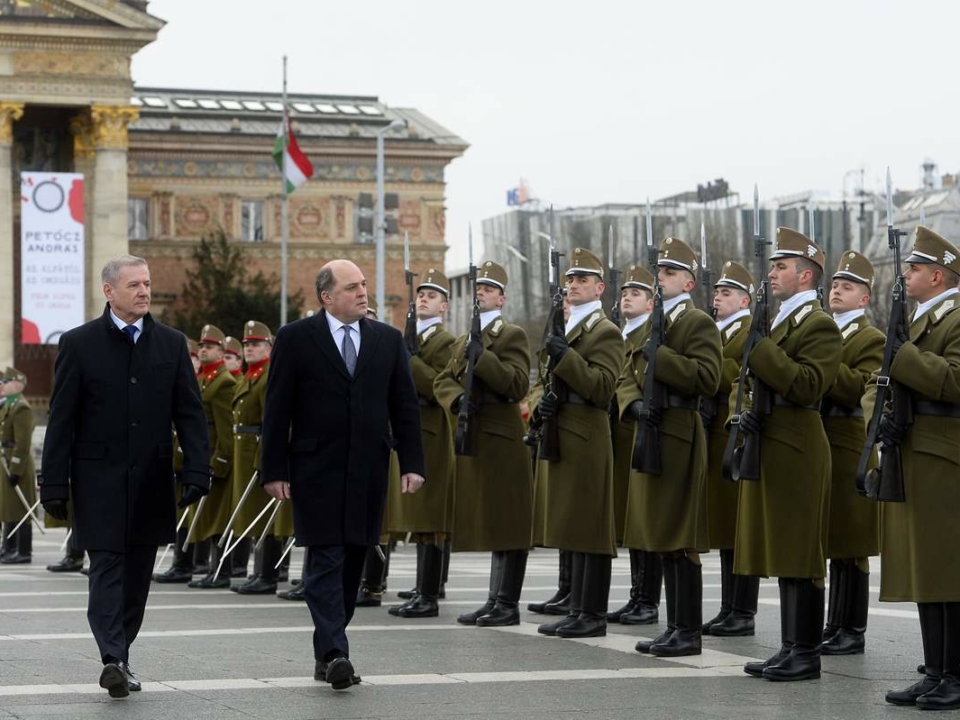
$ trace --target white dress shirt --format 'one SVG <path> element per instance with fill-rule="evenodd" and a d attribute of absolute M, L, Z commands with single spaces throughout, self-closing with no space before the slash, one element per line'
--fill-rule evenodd
<path fill-rule="evenodd" d="M 132 325 L 137 328 L 137 331 L 134 335 L 133 340 L 135 344 L 138 341 L 142 334 L 144 321 L 142 317 L 135 321 Z M 111 318 L 114 323 L 119 329 L 123 330 L 128 324 L 123 321 L 114 313 L 111 307 L 110 314 Z"/>
<path fill-rule="evenodd" d="M 346 331 L 342 328 L 346 325 L 327 311 L 325 315 L 327 319 L 330 330 L 336 344 L 338 351 L 342 352 L 343 338 Z M 349 334 L 351 339 L 354 344 L 358 359 L 361 341 L 359 321 L 348 324 L 352 330 Z"/>

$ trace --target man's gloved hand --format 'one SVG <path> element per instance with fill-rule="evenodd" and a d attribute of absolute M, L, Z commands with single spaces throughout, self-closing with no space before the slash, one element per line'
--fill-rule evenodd
<path fill-rule="evenodd" d="M 568 343 L 566 337 L 554 334 L 550 334 L 545 341 L 545 346 L 549 356 L 553 360 L 554 364 L 558 364 L 566 353 L 570 348 Z"/>
<path fill-rule="evenodd" d="M 471 335 L 466 350 L 468 360 L 472 359 L 475 363 L 478 360 L 484 351 L 484 347 L 481 339 Z"/>
<path fill-rule="evenodd" d="M 882 444 L 887 447 L 894 447 L 900 444 L 906 429 L 895 422 L 892 414 L 886 413 L 881 416 L 878 430 L 878 434 Z"/>
<path fill-rule="evenodd" d="M 548 395 L 544 395 L 541 399 L 538 405 L 538 412 L 541 419 L 548 419 L 553 417 L 556 415 L 559 405 L 557 398 L 554 396 Z"/>
<path fill-rule="evenodd" d="M 631 417 L 632 417 L 636 420 L 640 420 L 642 417 L 643 405 L 641 401 L 632 401 L 628 407 L 628 411 Z"/>
<path fill-rule="evenodd" d="M 740 427 L 742 432 L 753 435 L 757 435 L 761 433 L 762 429 L 762 423 L 761 419 L 756 413 L 751 410 L 741 412 L 740 417 Z"/>
<path fill-rule="evenodd" d="M 45 513 L 52 518 L 59 521 L 68 521 L 68 509 L 67 500 L 61 499 L 55 499 L 42 503 Z"/>
<path fill-rule="evenodd" d="M 200 486 L 190 483 L 185 483 L 182 488 L 181 497 L 178 507 L 183 509 L 197 502 L 204 496 L 208 494 L 208 490 Z"/>
<path fill-rule="evenodd" d="M 644 358 L 649 362 L 650 362 L 659 346 L 653 339 L 649 339 L 642 347 L 641 352 Z"/>
<path fill-rule="evenodd" d="M 20 479 L 20 475 L 12 474 L 7 476 L 8 481 L 11 487 L 16 487 L 19 483 Z"/>
<path fill-rule="evenodd" d="M 897 332 L 894 336 L 893 341 L 892 350 L 894 357 L 903 345 L 909 340 L 907 336 L 902 332 Z"/>
<path fill-rule="evenodd" d="M 712 412 L 705 408 L 701 407 L 699 412 L 703 426 L 706 430 L 710 426 L 713 420 L 714 416 Z"/>
<path fill-rule="evenodd" d="M 452 414 L 459 414 L 463 408 L 464 410 L 463 404 L 465 400 L 464 395 L 460 395 L 453 403 L 451 407 Z M 475 415 L 476 407 L 474 404 L 467 401 L 468 405 L 465 409 L 468 415 Z"/>

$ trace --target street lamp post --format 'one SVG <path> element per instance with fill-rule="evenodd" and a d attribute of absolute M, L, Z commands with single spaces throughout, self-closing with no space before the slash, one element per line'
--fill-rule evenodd
<path fill-rule="evenodd" d="M 376 219 L 376 300 L 381 313 L 385 313 L 385 226 L 384 205 L 385 201 L 384 178 L 384 136 L 389 130 L 407 127 L 406 121 L 401 119 L 395 119 L 390 123 L 376 131 L 376 192 L 377 196 Z"/>

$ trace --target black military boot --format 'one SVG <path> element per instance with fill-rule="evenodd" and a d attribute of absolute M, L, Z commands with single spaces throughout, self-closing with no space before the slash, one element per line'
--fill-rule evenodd
<path fill-rule="evenodd" d="M 422 566 L 423 550 L 424 544 L 418 543 L 416 547 L 416 584 L 411 590 L 398 591 L 397 596 L 402 599 L 409 600 L 415 598 L 419 591 L 422 575 Z"/>
<path fill-rule="evenodd" d="M 255 556 L 254 573 L 247 582 L 231 589 L 240 594 L 251 595 L 272 594 L 276 592 L 279 569 L 275 567 L 282 552 L 281 540 L 271 535 L 265 538 L 259 550 L 255 550 Z"/>
<path fill-rule="evenodd" d="M 865 645 L 865 633 L 867 622 L 869 598 L 869 574 L 861 571 L 853 560 L 844 567 L 843 578 L 844 587 L 843 594 L 844 607 L 840 615 L 841 625 L 838 631 L 821 645 L 821 652 L 825 655 L 846 655 L 863 654 Z M 827 628 L 831 624 L 828 619 Z"/>
<path fill-rule="evenodd" d="M 491 556 L 491 567 L 490 580 L 487 600 L 485 604 L 476 610 L 470 613 L 462 614 L 456 619 L 459 624 L 470 625 L 475 625 L 478 618 L 491 612 L 495 606 L 503 573 L 504 555 L 503 551 L 494 551 Z"/>
<path fill-rule="evenodd" d="M 497 627 L 517 625 L 520 623 L 520 615 L 518 606 L 524 580 L 528 554 L 526 549 L 504 551 L 503 571 L 496 603 L 490 613 L 477 618 L 476 623 L 477 627 Z"/>
<path fill-rule="evenodd" d="M 724 620 L 711 626 L 711 634 L 715 636 L 728 637 L 754 636 L 755 632 L 755 618 L 757 611 L 760 578 L 756 576 L 733 575 L 733 588 L 732 607 L 731 611 Z"/>
<path fill-rule="evenodd" d="M 254 583 L 259 577 L 263 569 L 263 555 L 264 549 L 269 540 L 265 540 L 263 544 L 258 548 L 254 548 L 254 563 L 253 572 L 245 582 L 237 584 L 232 584 L 229 589 L 234 592 L 239 592 L 244 588 Z"/>
<path fill-rule="evenodd" d="M 907 706 L 917 704 L 919 698 L 937 689 L 942 679 L 944 667 L 944 658 L 945 616 L 944 603 L 917 603 L 918 608 L 923 648 L 925 674 L 922 680 L 902 690 L 888 692 L 885 697 L 888 703 Z"/>
<path fill-rule="evenodd" d="M 210 549 L 211 539 L 209 538 L 192 544 L 193 550 L 193 575 L 206 575 L 213 572 L 216 568 L 209 566 Z"/>
<path fill-rule="evenodd" d="M 528 603 L 527 610 L 538 614 L 567 615 L 569 610 L 572 574 L 571 568 L 574 552 L 559 549 L 558 558 L 558 589 L 551 598 L 543 602 L 535 603 Z"/>
<path fill-rule="evenodd" d="M 838 559 L 831 559 L 829 563 L 829 583 L 828 606 L 826 624 L 822 634 L 822 639 L 825 643 L 840 630 L 843 620 L 843 612 L 846 604 L 845 599 L 845 586 L 846 564 L 844 560 Z"/>
<path fill-rule="evenodd" d="M 236 546 L 231 555 L 232 568 L 230 578 L 247 578 L 247 572 L 251 551 L 251 542 L 249 537 L 245 537 L 238 541 Z"/>
<path fill-rule="evenodd" d="M 627 625 L 636 625 L 657 624 L 659 617 L 658 607 L 659 608 L 664 575 L 662 560 L 658 553 L 647 551 L 640 551 L 642 572 L 639 598 L 635 609 L 630 613 L 622 615 L 619 620 L 620 624 Z"/>
<path fill-rule="evenodd" d="M 622 616 L 631 614 L 636 609 L 640 596 L 643 571 L 643 562 L 642 551 L 630 548 L 629 552 L 631 585 L 629 597 L 625 605 L 612 612 L 606 613 L 606 618 L 608 622 L 619 623 Z"/>
<path fill-rule="evenodd" d="M 792 601 L 791 597 L 795 589 L 794 581 L 789 578 L 778 578 L 780 605 L 781 646 L 778 652 L 765 661 L 745 663 L 744 672 L 754 677 L 763 677 L 764 670 L 768 667 L 779 663 L 788 656 L 794 644 L 795 630 L 791 622 L 792 617 L 789 612 L 789 608 Z"/>
<path fill-rule="evenodd" d="M 21 525 L 14 538 L 16 545 L 16 552 L 7 555 L 0 561 L 4 564 L 28 564 L 32 563 L 32 534 L 33 526 L 29 521 Z"/>
<path fill-rule="evenodd" d="M 417 547 L 422 549 L 419 556 L 421 569 L 420 578 L 418 583 L 419 593 L 407 603 L 399 607 L 397 615 L 403 618 L 420 618 L 437 617 L 439 613 L 438 598 L 442 574 L 442 549 L 438 546 L 430 544 L 422 544 Z"/>
<path fill-rule="evenodd" d="M 566 638 L 606 637 L 607 624 L 606 617 L 611 577 L 612 556 L 596 554 L 585 554 L 582 587 L 580 599 L 580 613 L 575 621 L 560 626 L 557 630 L 557 636 Z"/>
<path fill-rule="evenodd" d="M 371 546 L 367 548 L 364 565 L 363 574 L 355 605 L 357 607 L 380 607 L 382 603 L 382 597 L 386 588 L 386 565 L 389 546 L 381 545 L 380 549 L 383 554 L 383 560 L 377 550 L 377 546 Z"/>
<path fill-rule="evenodd" d="M 305 588 L 301 577 L 300 582 L 287 590 L 278 592 L 276 596 L 280 599 L 292 601 L 305 601 Z M 309 548 L 304 548 L 303 563 L 303 567 L 306 568 L 308 564 Z M 289 561 L 291 552 L 286 556 Z"/>
<path fill-rule="evenodd" d="M 2 523 L 2 531 L 3 541 L 0 547 L 0 563 L 6 558 L 6 556 L 15 554 L 17 550 L 16 536 L 11 533 L 16 523 Z"/>
<path fill-rule="evenodd" d="M 668 637 L 651 645 L 649 651 L 651 655 L 662 657 L 677 657 L 699 655 L 702 651 L 702 566 L 685 554 L 675 558 L 676 569 L 675 630 Z"/>
<path fill-rule="evenodd" d="M 549 636 L 556 636 L 559 628 L 578 619 L 581 611 L 582 594 L 584 586 L 585 554 L 571 552 L 570 575 L 570 587 L 568 613 L 560 619 L 550 623 L 545 623 L 538 626 L 538 633 Z"/>
<path fill-rule="evenodd" d="M 452 546 L 451 540 L 449 538 L 445 540 L 443 548 L 443 558 L 441 582 L 440 591 L 438 597 L 441 599 L 446 599 L 445 586 L 448 581 L 450 561 Z"/>
<path fill-rule="evenodd" d="M 665 631 L 651 641 L 640 640 L 635 647 L 636 651 L 645 654 L 650 653 L 650 648 L 655 644 L 664 642 L 672 635 L 676 628 L 676 620 L 675 615 L 677 587 L 677 559 L 669 554 L 659 555 L 662 572 L 667 615 L 667 626 Z"/>
<path fill-rule="evenodd" d="M 209 558 L 208 563 L 210 568 L 209 572 L 200 579 L 190 581 L 187 586 L 196 589 L 225 589 L 230 587 L 230 580 L 231 564 L 229 555 L 223 562 L 222 567 L 220 562 L 225 552 L 225 548 L 219 548 L 219 536 L 213 536 L 209 541 Z"/>
<path fill-rule="evenodd" d="M 708 635 L 712 634 L 711 627 L 722 622 L 732 612 L 734 587 L 735 581 L 733 573 L 733 557 L 734 551 L 730 549 L 723 549 L 719 550 L 721 565 L 721 604 L 719 612 L 715 617 L 703 624 L 701 634 Z"/>
<path fill-rule="evenodd" d="M 165 572 L 153 574 L 153 581 L 160 583 L 187 583 L 191 580 L 194 568 L 193 557 L 193 545 L 187 545 L 186 551 L 183 549 L 187 536 L 188 528 L 180 528 L 177 533 L 173 549 L 174 558 L 171 568 Z"/>
<path fill-rule="evenodd" d="M 824 617 L 824 589 L 808 578 L 792 579 L 795 590 L 787 614 L 792 614 L 791 623 L 795 629 L 794 644 L 787 656 L 778 663 L 767 666 L 763 671 L 763 678 L 775 681 L 797 681 L 820 678 L 821 672 L 820 647 Z"/>
<path fill-rule="evenodd" d="M 943 636 L 943 672 L 938 686 L 918 697 L 916 701 L 917 707 L 928 710 L 948 710 L 960 708 L 960 602 L 947 602 L 942 604 L 944 621 Z"/>
<path fill-rule="evenodd" d="M 65 556 L 57 563 L 45 566 L 47 570 L 54 573 L 69 572 L 78 572 L 83 569 L 84 557 L 84 551 L 76 549 L 72 547 L 68 547 Z"/>

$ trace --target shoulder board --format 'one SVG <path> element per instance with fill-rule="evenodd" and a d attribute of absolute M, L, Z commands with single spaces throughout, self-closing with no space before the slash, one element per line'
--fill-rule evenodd
<path fill-rule="evenodd" d="M 602 319 L 603 315 L 602 311 L 597 310 L 593 313 L 584 320 L 583 323 L 586 330 L 591 331 L 598 321 Z"/>
<path fill-rule="evenodd" d="M 956 298 L 954 297 L 950 297 L 942 302 L 933 313 L 934 322 L 937 323 L 947 314 L 957 307 Z"/>
<path fill-rule="evenodd" d="M 688 307 L 686 302 L 682 302 L 675 307 L 670 313 L 668 317 L 671 322 L 676 322 L 682 313 L 686 311 L 687 307 Z"/>
<path fill-rule="evenodd" d="M 852 335 L 857 332 L 860 328 L 859 322 L 850 322 L 844 329 L 841 334 L 844 341 L 846 341 Z"/>
<path fill-rule="evenodd" d="M 421 342 L 425 342 L 437 331 L 438 327 L 437 325 L 432 325 L 423 332 L 420 337 Z"/>
<path fill-rule="evenodd" d="M 814 308 L 812 303 L 809 303 L 802 306 L 795 312 L 791 319 L 792 323 L 795 327 L 800 325 L 807 316 L 812 312 Z"/>
<path fill-rule="evenodd" d="M 493 323 L 490 327 L 490 333 L 495 336 L 498 336 L 501 332 L 505 324 L 502 319 L 503 318 L 498 317 Z"/>
<path fill-rule="evenodd" d="M 725 339 L 729 341 L 733 336 L 743 325 L 742 320 L 737 320 L 731 324 L 724 332 Z"/>

